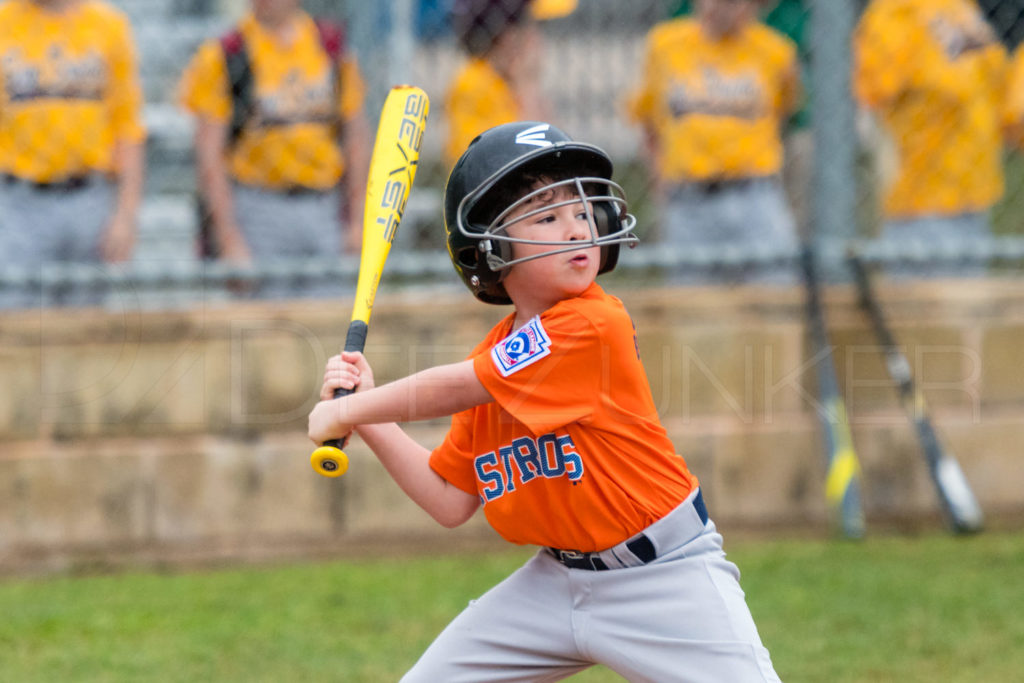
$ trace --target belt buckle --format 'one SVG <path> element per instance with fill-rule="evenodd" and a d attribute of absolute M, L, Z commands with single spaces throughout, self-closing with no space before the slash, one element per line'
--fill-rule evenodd
<path fill-rule="evenodd" d="M 579 551 L 573 550 L 562 550 L 560 549 L 556 551 L 559 562 L 574 561 L 584 560 L 585 554 Z"/>

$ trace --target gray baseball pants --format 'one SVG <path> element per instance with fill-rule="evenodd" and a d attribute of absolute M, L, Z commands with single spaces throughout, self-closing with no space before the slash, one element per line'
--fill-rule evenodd
<path fill-rule="evenodd" d="M 337 189 L 323 192 L 306 192 L 295 195 L 236 184 L 234 196 L 236 218 L 256 263 L 265 266 L 286 262 L 299 263 L 305 259 L 322 259 L 336 257 L 341 253 L 340 195 Z M 264 298 L 315 297 L 340 296 L 345 290 L 341 283 L 334 282 L 293 280 L 269 280 L 258 289 L 257 296 Z"/>
<path fill-rule="evenodd" d="M 915 246 L 926 248 L 952 244 L 991 237 L 990 221 L 988 212 L 968 212 L 950 216 L 926 216 L 902 219 L 890 219 L 883 224 L 881 238 L 898 249 L 911 249 Z M 894 279 L 959 277 L 982 277 L 987 273 L 986 263 L 915 262 L 907 261 L 888 266 L 885 272 Z"/>
<path fill-rule="evenodd" d="M 68 263 L 95 264 L 99 270 L 102 262 L 100 251 L 101 238 L 109 221 L 114 201 L 113 184 L 97 176 L 84 186 L 66 191 L 36 188 L 29 183 L 0 181 L 0 265 L 14 267 L 37 280 L 37 284 L 0 290 L 0 308 L 33 308 L 42 305 L 92 305 L 100 303 L 103 297 L 102 287 L 92 291 L 68 287 L 47 288 L 45 301 L 38 281 L 41 276 L 56 274 Z"/>
<path fill-rule="evenodd" d="M 560 680 L 598 663 L 608 667 L 634 683 L 759 683 L 779 680 L 758 634 L 738 581 L 738 568 L 726 559 L 714 522 L 702 523 L 693 507 L 692 497 L 645 531 L 659 551 L 657 558 L 648 564 L 597 571 L 564 567 L 544 548 L 515 573 L 471 604 L 445 629 L 402 680 L 406 683 L 444 683 L 541 682 Z M 627 552 L 601 553 L 628 561 Z"/>
<path fill-rule="evenodd" d="M 677 185 L 669 189 L 662 207 L 662 242 L 682 249 L 696 246 L 711 248 L 731 248 L 749 251 L 763 247 L 782 250 L 789 249 L 795 253 L 797 242 L 796 225 L 780 180 L 773 177 L 726 181 L 719 184 L 699 183 Z M 723 284 L 751 282 L 787 285 L 797 282 L 795 269 L 759 266 L 737 268 L 679 266 L 669 278 L 675 284 Z"/>

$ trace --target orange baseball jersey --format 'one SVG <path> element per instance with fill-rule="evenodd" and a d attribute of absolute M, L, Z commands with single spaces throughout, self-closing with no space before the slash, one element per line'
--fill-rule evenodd
<path fill-rule="evenodd" d="M 1003 194 L 1003 175 L 1001 161 L 1003 91 L 1006 73 L 1006 52 L 976 5 L 969 0 L 875 0 L 862 16 L 854 37 L 854 90 L 860 102 L 878 112 L 897 150 L 900 170 L 884 201 L 885 214 L 891 217 L 956 214 L 987 209 Z"/>
<path fill-rule="evenodd" d="M 648 33 L 641 86 L 628 103 L 630 116 L 654 133 L 659 148 L 658 169 L 661 178 L 670 182 L 773 175 L 781 170 L 783 155 L 780 127 L 797 106 L 801 91 L 796 45 L 785 36 L 762 24 L 752 23 L 735 36 L 720 40 L 708 39 L 695 19 L 682 18 L 660 23 Z"/>
<path fill-rule="evenodd" d="M 365 86 L 354 58 L 346 58 L 338 65 L 342 87 L 340 94 L 332 80 L 329 59 L 323 48 L 315 22 L 308 14 L 301 13 L 294 42 L 286 45 L 261 26 L 250 13 L 239 23 L 239 30 L 244 38 L 253 74 L 255 112 L 230 151 L 228 165 L 231 176 L 241 183 L 272 188 L 296 186 L 327 189 L 337 184 L 344 172 L 345 161 L 337 140 L 335 122 L 350 120 L 363 111 Z M 183 75 L 180 87 L 180 99 L 187 110 L 225 124 L 230 120 L 232 103 L 225 60 L 220 42 L 212 39 L 201 46 Z"/>
<path fill-rule="evenodd" d="M 483 131 L 495 126 L 521 119 L 521 109 L 512 89 L 490 63 L 483 59 L 473 58 L 467 63 L 454 79 L 447 92 L 445 102 L 448 124 L 447 137 L 444 146 L 444 153 L 448 166 L 452 167 L 474 138 Z"/>
<path fill-rule="evenodd" d="M 604 550 L 633 536 L 675 508 L 699 484 L 661 426 L 639 354 L 633 324 L 622 303 L 593 283 L 580 297 L 562 301 L 513 332 L 513 314 L 497 324 L 471 355 L 476 374 L 495 401 L 455 415 L 447 439 L 431 454 L 430 467 L 455 486 L 480 497 L 486 517 L 498 533 L 511 542 L 585 551 Z"/>
<path fill-rule="evenodd" d="M 9 0 L 0 4 L 0 171 L 35 181 L 46 182 L 96 172 L 114 172 L 114 149 L 117 141 L 140 142 L 146 137 L 141 117 L 142 94 L 133 39 L 127 18 L 121 12 L 98 0 L 86 0 L 58 13 L 24 0 Z"/>

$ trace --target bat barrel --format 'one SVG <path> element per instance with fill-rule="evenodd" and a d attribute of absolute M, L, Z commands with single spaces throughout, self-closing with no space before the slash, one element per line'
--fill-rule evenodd
<path fill-rule="evenodd" d="M 359 272 L 351 321 L 347 333 L 344 348 L 348 352 L 362 351 L 365 346 L 369 322 L 382 270 L 404 210 L 418 165 L 419 154 L 429 108 L 429 99 L 424 91 L 414 86 L 401 85 L 391 88 L 383 106 L 370 163 L 363 220 L 363 239 Z M 342 450 L 345 439 L 326 442 L 311 455 L 311 465 L 319 474 L 329 477 L 339 477 L 348 469 L 348 458 Z M 335 399 L 352 393 L 351 389 L 334 390 Z"/>
<path fill-rule="evenodd" d="M 909 364 L 889 328 L 879 303 L 874 295 L 866 267 L 854 250 L 848 254 L 848 261 L 854 273 L 860 296 L 860 304 L 867 312 L 883 349 L 888 372 L 896 384 L 905 410 L 916 428 L 921 453 L 928 467 L 942 507 L 954 532 L 967 533 L 979 531 L 984 523 L 982 511 L 956 459 L 941 443 L 931 420 L 924 397 L 914 380 Z"/>
<path fill-rule="evenodd" d="M 810 242 L 802 248 L 801 259 L 807 293 L 807 314 L 810 335 L 815 354 L 819 399 L 821 403 L 819 411 L 824 439 L 827 471 L 826 482 L 826 496 L 833 522 L 846 538 L 861 539 L 866 528 L 860 490 L 860 467 L 853 445 L 845 404 L 841 396 L 825 320 L 825 316 L 819 290 L 820 284 L 816 269 L 816 253 Z"/>

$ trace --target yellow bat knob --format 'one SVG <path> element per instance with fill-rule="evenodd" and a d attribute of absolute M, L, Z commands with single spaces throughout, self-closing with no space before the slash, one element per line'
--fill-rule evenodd
<path fill-rule="evenodd" d="M 311 465 L 316 472 L 323 476 L 333 478 L 342 476 L 347 471 L 349 462 L 346 454 L 341 450 L 332 446 L 321 446 L 314 451 L 310 457 Z"/>

